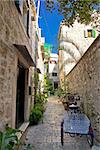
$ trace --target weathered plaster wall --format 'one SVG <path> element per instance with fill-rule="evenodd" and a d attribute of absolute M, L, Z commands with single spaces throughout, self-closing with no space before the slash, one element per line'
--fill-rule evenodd
<path fill-rule="evenodd" d="M 69 90 L 72 93 L 77 93 L 80 95 L 81 99 L 81 103 L 83 103 L 83 105 L 85 112 L 89 117 L 92 122 L 93 126 L 95 130 L 95 134 L 96 138 L 100 141 L 100 35 L 89 48 L 87 51 L 78 63 L 66 77 L 66 81 L 68 82 Z"/>

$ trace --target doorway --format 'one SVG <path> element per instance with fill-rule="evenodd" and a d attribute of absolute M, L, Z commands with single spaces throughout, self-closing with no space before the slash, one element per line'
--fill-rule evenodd
<path fill-rule="evenodd" d="M 18 69 L 17 80 L 17 89 L 16 104 L 16 128 L 19 128 L 24 121 L 24 112 L 25 98 L 25 69 L 22 65 L 18 65 Z"/>
<path fill-rule="evenodd" d="M 54 82 L 54 89 L 57 89 L 58 87 L 58 82 Z"/>

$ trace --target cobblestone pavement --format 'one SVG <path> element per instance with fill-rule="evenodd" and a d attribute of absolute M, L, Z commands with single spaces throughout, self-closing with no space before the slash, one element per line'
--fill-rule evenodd
<path fill-rule="evenodd" d="M 61 146 L 60 137 L 60 125 L 63 117 L 64 111 L 63 105 L 59 102 L 58 101 L 57 97 L 50 97 L 47 104 L 47 108 L 45 114 L 44 112 L 44 117 L 43 122 L 36 126 L 29 127 L 26 139 L 26 143 L 30 143 L 30 144 L 35 146 L 36 150 L 90 150 L 90 149 L 89 145 L 85 136 L 80 137 L 80 136 L 75 137 L 71 137 L 68 134 L 64 135 L 64 146 Z"/>

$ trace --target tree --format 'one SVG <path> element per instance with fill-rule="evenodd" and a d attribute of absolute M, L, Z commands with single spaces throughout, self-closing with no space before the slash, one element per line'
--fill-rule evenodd
<path fill-rule="evenodd" d="M 92 21 L 93 21 L 93 18 L 90 16 L 92 15 L 94 10 L 96 9 L 97 13 L 98 12 L 100 8 L 99 9 L 100 4 L 100 0 L 45 0 L 46 4 L 46 6 L 47 10 L 51 11 L 56 8 L 57 8 L 59 13 L 62 15 L 63 15 L 64 19 L 64 23 L 69 26 L 70 25 L 72 25 L 77 18 L 78 22 L 88 24 Z"/>

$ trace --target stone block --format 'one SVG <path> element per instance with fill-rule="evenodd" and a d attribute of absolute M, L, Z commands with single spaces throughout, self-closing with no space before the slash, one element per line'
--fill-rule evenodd
<path fill-rule="evenodd" d="M 92 122 L 94 128 L 95 127 L 96 129 L 98 134 L 96 134 L 96 138 L 100 141 L 100 129 L 99 127 L 100 125 L 96 123 L 97 114 L 100 113 L 100 102 L 99 104 L 100 96 L 99 92 L 100 82 L 100 75 L 99 77 L 100 71 L 100 60 L 99 49 L 97 45 L 100 45 L 100 35 L 93 44 L 87 51 L 84 56 L 83 56 L 79 62 L 70 73 L 66 76 L 66 80 L 67 80 L 69 84 L 68 85 L 69 92 L 75 93 L 73 92 L 75 92 L 79 94 L 81 98 L 81 102 L 83 103 L 85 112 L 88 116 Z M 98 60 L 97 58 L 98 55 Z"/>

